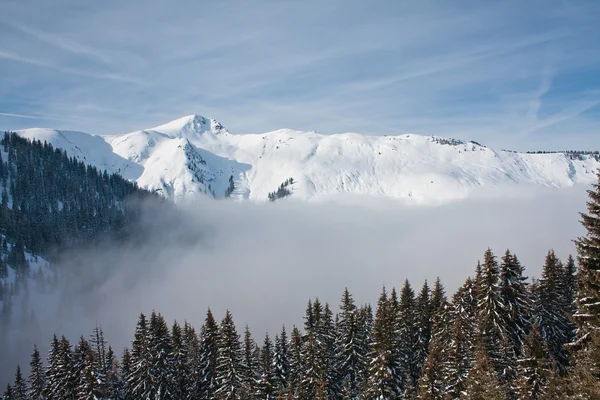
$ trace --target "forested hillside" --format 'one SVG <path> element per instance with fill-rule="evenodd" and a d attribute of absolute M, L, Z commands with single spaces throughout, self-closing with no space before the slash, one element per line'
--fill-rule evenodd
<path fill-rule="evenodd" d="M 54 149 L 52 145 L 35 140 L 30 141 L 12 133 L 5 133 L 0 145 L 0 174 L 1 184 L 0 231 L 8 241 L 15 244 L 21 254 L 24 248 L 36 254 L 51 257 L 50 251 L 76 242 L 85 242 L 107 233 L 118 234 L 134 217 L 136 208 L 128 207 L 127 198 L 134 197 L 146 197 L 150 194 L 116 174 L 110 174 L 75 159 L 60 149 Z"/>
<path fill-rule="evenodd" d="M 425 281 L 418 291 L 406 280 L 399 291 L 383 288 L 376 306 L 356 305 L 348 289 L 342 295 L 338 312 L 316 299 L 308 301 L 303 327 L 283 327 L 274 337 L 254 338 L 247 326 L 241 335 L 229 310 L 219 322 L 209 309 L 204 323 L 198 331 L 188 323 L 169 325 L 160 313 L 139 316 L 130 346 L 119 355 L 105 342 L 101 330 L 96 328 L 90 338 L 81 337 L 74 346 L 66 337 L 54 336 L 46 363 L 37 350 L 33 350 L 28 378 L 18 366 L 13 383 L 6 388 L 4 399 L 322 399 L 482 399 L 599 399 L 600 392 L 600 176 L 599 181 L 589 193 L 588 213 L 581 216 L 587 235 L 576 240 L 578 252 L 577 262 L 570 256 L 563 263 L 551 249 L 547 254 L 540 280 L 529 280 L 517 256 L 508 250 L 499 258 L 488 248 L 473 273 L 453 295 L 448 296 L 439 280 L 431 286 Z"/>
<path fill-rule="evenodd" d="M 47 270 L 48 261 L 54 261 L 64 250 L 77 245 L 86 245 L 101 237 L 112 238 L 125 236 L 139 214 L 139 204 L 132 205 L 129 200 L 154 196 L 118 175 L 100 171 L 95 166 L 88 166 L 49 144 L 25 139 L 8 131 L 0 142 L 0 314 L 3 323 L 11 314 L 11 299 L 31 277 L 39 281 Z"/>

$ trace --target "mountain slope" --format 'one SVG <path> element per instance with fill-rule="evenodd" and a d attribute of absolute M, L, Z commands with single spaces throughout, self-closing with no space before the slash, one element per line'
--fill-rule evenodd
<path fill-rule="evenodd" d="M 317 199 L 345 193 L 403 198 L 425 203 L 434 203 L 467 197 L 477 187 L 512 183 L 562 187 L 592 182 L 596 176 L 592 173 L 600 166 L 598 158 L 590 155 L 571 156 L 563 153 L 531 154 L 492 150 L 476 143 L 410 134 L 395 136 L 369 136 L 350 133 L 328 135 L 284 129 L 262 134 L 231 134 L 219 122 L 196 115 L 191 115 L 154 128 L 113 136 L 95 136 L 78 133 L 32 129 L 18 132 L 21 136 L 46 140 L 91 163 L 112 172 L 119 172 L 129 179 L 136 180 L 141 187 L 159 191 L 165 196 L 177 200 L 199 193 L 212 193 L 216 197 L 224 197 L 232 178 L 235 185 L 231 197 L 263 201 L 288 178 L 293 178 L 292 198 Z"/>

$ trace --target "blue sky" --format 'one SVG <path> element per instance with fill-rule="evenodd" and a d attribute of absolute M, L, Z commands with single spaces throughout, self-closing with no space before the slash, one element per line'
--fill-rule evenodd
<path fill-rule="evenodd" d="M 103 134 L 121 133 L 154 126 L 190 113 L 217 119 L 233 133 L 262 132 L 285 127 L 324 133 L 352 132 L 376 134 L 422 133 L 476 140 L 494 147 L 518 149 L 600 149 L 600 1 L 387 1 L 373 2 L 349 0 L 311 1 L 162 1 L 0 0 L 0 129 L 14 129 L 41 126 Z"/>

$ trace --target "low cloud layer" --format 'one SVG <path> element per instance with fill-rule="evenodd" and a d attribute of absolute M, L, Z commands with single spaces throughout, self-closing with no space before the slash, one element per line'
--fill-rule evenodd
<path fill-rule="evenodd" d="M 138 314 L 158 310 L 169 319 L 188 320 L 199 328 L 210 306 L 219 319 L 230 308 L 240 331 L 247 323 L 256 337 L 278 330 L 283 325 L 301 324 L 307 299 L 317 297 L 337 308 L 342 291 L 347 286 L 359 303 L 375 301 L 383 285 L 400 287 L 407 277 L 417 291 L 425 278 L 432 282 L 439 275 L 450 294 L 472 273 L 477 262 L 489 246 L 499 257 L 508 248 L 519 256 L 529 276 L 539 276 L 546 252 L 552 247 L 562 259 L 575 250 L 571 240 L 584 233 L 578 221 L 578 211 L 585 211 L 585 187 L 578 186 L 568 189 L 553 189 L 503 188 L 497 193 L 486 192 L 467 200 L 436 207 L 410 206 L 399 202 L 363 197 L 310 203 L 285 201 L 261 205 L 228 201 L 198 201 L 173 212 L 147 204 L 142 223 L 143 237 L 134 243 L 104 243 L 96 248 L 65 254 L 62 267 L 64 278 L 59 295 L 30 293 L 28 301 L 35 314 L 36 323 L 20 325 L 19 343 L 0 344 L 3 360 L 0 381 L 13 372 L 16 363 L 27 364 L 34 340 L 45 350 L 53 333 L 67 334 L 74 342 L 79 335 L 89 335 L 96 322 L 104 328 L 107 339 L 119 350 L 130 343 Z M 22 307 L 23 301 L 19 299 L 14 307 Z"/>

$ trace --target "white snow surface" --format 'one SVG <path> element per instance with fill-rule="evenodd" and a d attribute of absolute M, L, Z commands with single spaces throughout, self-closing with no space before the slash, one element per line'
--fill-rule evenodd
<path fill-rule="evenodd" d="M 418 203 L 436 204 L 467 197 L 477 188 L 511 184 L 530 184 L 558 188 L 593 182 L 600 163 L 590 156 L 583 156 L 581 160 L 572 160 L 563 153 L 533 154 L 497 151 L 469 141 L 443 145 L 438 138 L 413 134 L 372 136 L 350 133 L 328 135 L 285 129 L 259 134 L 231 134 L 216 120 L 196 115 L 190 115 L 157 127 L 119 135 L 99 136 L 78 132 L 36 128 L 17 131 L 21 136 L 48 142 L 85 162 L 136 181 L 142 187 L 158 191 L 165 196 L 176 201 L 213 190 L 217 198 L 223 197 L 231 175 L 236 183 L 232 198 L 266 201 L 269 192 L 273 192 L 288 178 L 294 178 L 291 197 L 301 199 L 322 199 L 343 194 L 356 194 L 405 199 Z"/>

